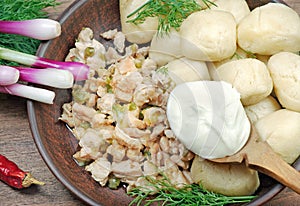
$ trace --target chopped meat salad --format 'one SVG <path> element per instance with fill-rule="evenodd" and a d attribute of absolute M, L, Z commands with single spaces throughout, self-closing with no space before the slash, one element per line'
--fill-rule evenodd
<path fill-rule="evenodd" d="M 150 175 L 156 179 L 162 178 L 162 172 L 176 186 L 193 183 L 190 173 L 190 165 L 195 155 L 188 150 L 174 136 L 168 124 L 166 113 L 166 105 L 169 94 L 175 85 L 170 78 L 164 68 L 158 68 L 155 62 L 148 57 L 148 47 L 139 48 L 135 43 L 125 48 L 125 35 L 115 29 L 101 34 L 104 39 L 111 39 L 114 43 L 114 47 L 106 48 L 98 41 L 94 39 L 92 29 L 84 28 L 79 35 L 75 48 L 71 49 L 66 60 L 79 61 L 87 64 L 91 67 L 90 77 L 82 84 L 75 84 L 72 91 L 73 101 L 63 105 L 63 113 L 60 119 L 68 124 L 79 142 L 80 150 L 74 154 L 74 158 L 91 173 L 92 177 L 102 186 L 106 186 L 111 182 L 122 182 L 128 184 L 127 190 L 139 186 L 147 186 L 147 180 L 141 177 Z M 115 188 L 116 184 L 110 187 Z"/>

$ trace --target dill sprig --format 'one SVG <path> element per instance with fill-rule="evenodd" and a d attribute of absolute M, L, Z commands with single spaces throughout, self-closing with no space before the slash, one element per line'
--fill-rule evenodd
<path fill-rule="evenodd" d="M 256 59 L 258 57 L 253 53 L 251 52 L 240 48 L 244 53 L 245 51 L 246 57 L 241 56 L 241 55 L 236 52 L 232 55 L 230 59 L 231 59 L 235 58 L 239 60 L 239 59 L 248 58 L 252 58 Z"/>
<path fill-rule="evenodd" d="M 163 66 L 159 68 L 156 70 L 156 72 L 166 75 L 168 74 L 168 67 L 167 66 Z"/>
<path fill-rule="evenodd" d="M 192 13 L 204 9 L 194 0 L 149 0 L 126 17 L 130 18 L 136 15 L 136 17 L 127 21 L 136 24 L 140 24 L 145 21 L 147 17 L 158 17 L 158 27 L 157 29 L 159 33 L 168 33 L 171 28 L 178 30 L 185 19 Z M 207 7 L 209 7 L 216 4 L 208 0 L 202 0 Z"/>
<path fill-rule="evenodd" d="M 42 9 L 49 7 L 53 7 L 59 4 L 56 0 L 0 0 L 0 20 L 15 20 L 13 21 L 22 20 L 26 20 L 40 18 L 45 18 L 49 15 Z M 25 53 L 31 54 L 35 54 L 40 43 L 40 41 L 35 39 L 18 35 L 10 34 L 4 34 L 0 33 L 0 47 L 4 47 L 10 49 L 16 50 Z M 12 65 L 16 65 L 13 63 L 4 61 L 0 59 L 0 64 Z"/>
<path fill-rule="evenodd" d="M 179 206 L 189 205 L 193 205 L 197 206 L 201 205 L 220 206 L 231 204 L 241 203 L 245 203 L 249 202 L 257 196 L 227 196 L 219 194 L 214 193 L 206 190 L 202 186 L 197 184 L 185 185 L 179 189 L 174 186 L 167 177 L 163 175 L 163 178 L 158 180 L 153 178 L 154 177 L 146 176 L 145 177 L 149 184 L 143 188 L 142 186 L 135 188 L 127 193 L 134 198 L 130 205 L 136 205 L 138 206 L 143 205 L 148 206 L 154 203 L 159 203 L 159 205 Z M 153 188 L 157 191 L 157 195 L 152 195 L 153 193 Z"/>

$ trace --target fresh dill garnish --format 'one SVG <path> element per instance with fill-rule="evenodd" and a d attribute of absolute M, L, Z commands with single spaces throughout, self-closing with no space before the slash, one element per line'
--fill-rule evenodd
<path fill-rule="evenodd" d="M 59 4 L 56 0 L 0 0 L 0 20 L 9 20 L 13 21 L 34 19 L 39 18 L 47 18 L 47 12 L 42 9 L 49 7 L 53 7 Z M 31 54 L 35 54 L 40 43 L 40 41 L 35 39 L 18 35 L 10 34 L 4 34 L 0 33 L 0 46 L 3 47 L 19 51 L 25 53 Z M 14 63 L 5 61 L 0 59 L 0 65 L 17 65 Z"/>
<path fill-rule="evenodd" d="M 236 52 L 230 57 L 230 59 L 234 59 L 235 58 L 239 60 L 239 59 L 243 59 L 243 57 L 239 54 Z"/>
<path fill-rule="evenodd" d="M 252 58 L 256 59 L 257 57 L 255 54 L 251 52 L 240 48 L 244 53 L 245 51 L 246 57 L 244 57 L 236 52 L 232 55 L 230 59 L 231 59 L 235 58 L 239 60 L 240 59 L 248 58 Z"/>
<path fill-rule="evenodd" d="M 147 17 L 158 17 L 158 29 L 159 33 L 166 33 L 170 32 L 170 29 L 173 28 L 177 30 L 179 29 L 182 23 L 188 16 L 194 12 L 199 11 L 203 9 L 195 0 L 149 0 L 144 4 L 126 17 L 130 18 L 135 15 L 137 16 L 127 21 L 136 24 L 140 24 L 145 21 Z M 207 7 L 209 7 L 216 4 L 208 0 L 202 0 Z"/>
<path fill-rule="evenodd" d="M 257 58 L 257 57 L 254 53 L 250 51 L 244 50 L 244 51 L 246 54 L 248 58 Z"/>
<path fill-rule="evenodd" d="M 168 73 L 168 67 L 167 66 L 163 66 L 159 68 L 155 71 L 158 73 L 161 73 L 165 75 L 169 74 Z"/>
<path fill-rule="evenodd" d="M 159 205 L 177 206 L 178 205 L 182 206 L 187 205 L 200 205 L 221 206 L 229 204 L 243 203 L 247 203 L 257 197 L 255 196 L 227 196 L 219 194 L 214 193 L 206 190 L 201 185 L 193 184 L 189 185 L 185 185 L 179 189 L 174 186 L 166 176 L 162 174 L 162 179 L 157 180 L 152 177 L 148 176 L 143 177 L 149 182 L 148 187 L 142 187 L 142 186 L 135 188 L 127 193 L 134 198 L 130 205 L 136 205 L 138 206 L 143 205 L 148 206 L 154 203 L 159 203 Z M 154 191 L 158 191 L 156 195 L 152 195 Z"/>

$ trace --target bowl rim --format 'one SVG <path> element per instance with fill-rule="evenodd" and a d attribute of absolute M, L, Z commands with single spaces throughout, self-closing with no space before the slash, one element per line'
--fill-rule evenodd
<path fill-rule="evenodd" d="M 53 162 L 41 141 L 41 137 L 38 130 L 37 125 L 36 116 L 35 118 L 34 102 L 28 99 L 27 104 L 27 108 L 29 121 L 32 134 L 34 138 L 34 141 L 41 156 L 44 161 L 51 172 L 56 178 L 60 182 L 70 191 L 76 196 L 83 201 L 90 205 L 97 205 L 102 206 L 102 205 L 96 202 L 89 197 L 78 190 L 71 182 L 66 179 L 62 173 L 57 170 Z"/>
<path fill-rule="evenodd" d="M 62 173 L 58 171 L 48 153 L 42 143 L 40 134 L 38 130 L 36 116 L 35 112 L 34 101 L 30 100 L 27 100 L 27 111 L 29 123 L 32 135 L 38 151 L 42 157 L 43 161 L 44 161 L 51 172 L 56 178 L 60 182 L 71 192 L 77 197 L 84 202 L 90 205 L 97 205 L 101 206 L 102 204 L 93 200 L 87 195 L 83 193 L 75 187 L 71 182 L 66 179 Z M 271 189 L 260 196 L 256 198 L 250 202 L 244 205 L 250 206 L 254 206 L 261 205 L 267 202 L 274 197 L 286 187 L 280 183 L 276 183 Z M 86 3 L 86 1 L 75 0 L 72 4 L 67 7 L 57 19 L 62 25 L 72 13 Z M 51 41 L 41 43 L 36 54 L 43 57 Z M 297 170 L 300 170 L 300 159 L 299 157 L 293 165 Z M 282 3 L 287 4 L 281 0 L 273 0 L 273 2 L 278 3 Z"/>
<path fill-rule="evenodd" d="M 84 202 L 90 205 L 97 205 L 102 206 L 102 204 L 93 200 L 89 197 L 78 190 L 71 182 L 66 179 L 62 173 L 57 170 L 53 162 L 45 148 L 42 143 L 40 134 L 38 130 L 36 117 L 35 112 L 34 101 L 30 100 L 27 100 L 27 109 L 28 117 L 32 135 L 33 135 L 34 141 L 41 156 L 44 161 L 51 172 L 56 178 L 60 182 L 70 191 L 77 197 Z M 61 24 L 63 24 L 73 12 L 79 8 L 87 2 L 87 1 L 76 0 L 66 8 L 56 20 Z M 52 41 L 47 41 L 41 43 L 36 53 L 39 56 L 44 56 L 48 46 Z"/>

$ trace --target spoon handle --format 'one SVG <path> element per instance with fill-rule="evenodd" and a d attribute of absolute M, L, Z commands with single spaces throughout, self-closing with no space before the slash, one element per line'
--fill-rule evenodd
<path fill-rule="evenodd" d="M 283 160 L 280 156 L 275 153 L 272 149 L 266 142 L 254 141 L 249 145 L 248 149 L 253 151 L 247 152 L 247 157 L 244 159 L 248 167 L 261 172 L 271 177 L 286 186 L 293 190 L 299 194 L 300 194 L 300 173 L 294 168 Z"/>

